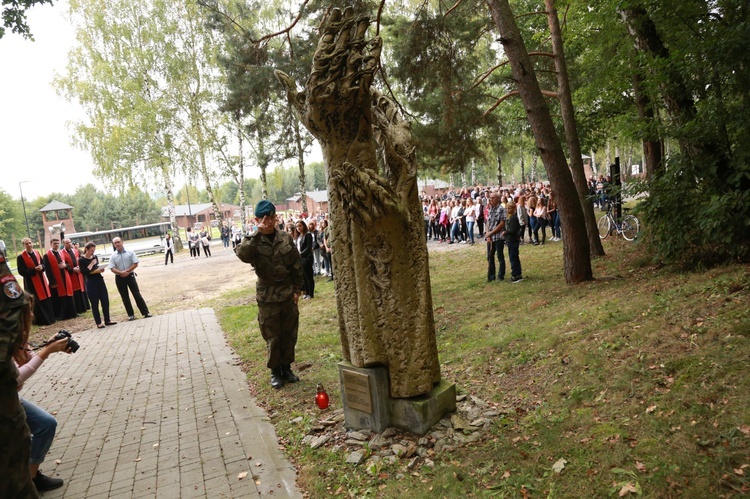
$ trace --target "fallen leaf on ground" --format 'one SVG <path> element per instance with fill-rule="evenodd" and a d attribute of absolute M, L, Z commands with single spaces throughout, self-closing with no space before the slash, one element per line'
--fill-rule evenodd
<path fill-rule="evenodd" d="M 552 469 L 554 472 L 559 474 L 564 469 L 567 462 L 564 458 L 561 458 L 553 464 Z"/>
<path fill-rule="evenodd" d="M 649 406 L 646 410 L 646 413 L 650 413 L 654 412 L 654 410 L 658 407 L 655 405 L 651 405 L 653 406 Z"/>
<path fill-rule="evenodd" d="M 508 470 L 506 470 L 502 476 L 501 479 L 505 479 L 510 477 L 511 475 L 510 471 Z"/>
<path fill-rule="evenodd" d="M 646 468 L 644 464 L 638 461 L 635 461 L 635 466 L 638 471 L 645 472 L 646 470 Z"/>
<path fill-rule="evenodd" d="M 744 470 L 741 468 L 736 468 L 738 469 L 733 469 L 734 473 L 740 476 L 744 476 Z"/>
<path fill-rule="evenodd" d="M 244 479 L 248 474 L 248 472 L 246 471 L 239 473 L 237 478 L 240 480 Z"/>
<path fill-rule="evenodd" d="M 634 484 L 630 483 L 627 483 L 627 484 L 623 486 L 619 492 L 619 497 L 623 497 L 627 495 L 632 492 L 633 493 L 637 493 L 637 490 Z"/>

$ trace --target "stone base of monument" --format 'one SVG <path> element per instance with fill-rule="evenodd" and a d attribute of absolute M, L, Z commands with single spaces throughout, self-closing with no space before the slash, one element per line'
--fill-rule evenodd
<path fill-rule="evenodd" d="M 347 362 L 339 362 L 339 370 L 346 427 L 352 429 L 368 429 L 379 433 L 390 427 L 394 427 L 417 434 L 423 435 L 446 414 L 456 411 L 456 391 L 455 384 L 442 381 L 428 393 L 407 399 L 390 397 L 388 371 L 386 367 L 358 368 Z"/>

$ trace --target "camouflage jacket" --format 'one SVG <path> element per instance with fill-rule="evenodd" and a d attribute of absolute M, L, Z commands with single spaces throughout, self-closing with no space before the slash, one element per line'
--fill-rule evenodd
<path fill-rule="evenodd" d="M 290 234 L 277 228 L 273 242 L 265 235 L 258 232 L 244 238 L 241 244 L 235 250 L 238 257 L 244 262 L 252 265 L 258 278 L 256 286 L 256 299 L 260 302 L 281 302 L 290 299 L 294 293 L 301 293 L 303 282 L 303 273 L 300 255 Z"/>

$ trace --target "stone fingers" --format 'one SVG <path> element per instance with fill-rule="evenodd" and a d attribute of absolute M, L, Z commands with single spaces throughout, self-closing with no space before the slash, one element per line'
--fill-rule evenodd
<path fill-rule="evenodd" d="M 296 82 L 287 74 L 281 71 L 277 70 L 273 72 L 276 78 L 282 85 L 286 91 L 288 100 L 299 114 L 303 113 L 305 101 L 305 96 L 304 92 L 298 92 Z"/>

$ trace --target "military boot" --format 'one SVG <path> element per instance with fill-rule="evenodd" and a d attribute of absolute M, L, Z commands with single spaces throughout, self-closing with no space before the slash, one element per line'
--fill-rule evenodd
<path fill-rule="evenodd" d="M 290 383 L 294 383 L 299 381 L 299 378 L 292 372 L 291 367 L 290 365 L 286 365 L 282 367 L 282 375 L 285 380 Z"/>
<path fill-rule="evenodd" d="M 276 389 L 279 389 L 283 387 L 285 383 L 285 379 L 281 368 L 276 368 L 271 370 L 271 386 Z"/>

